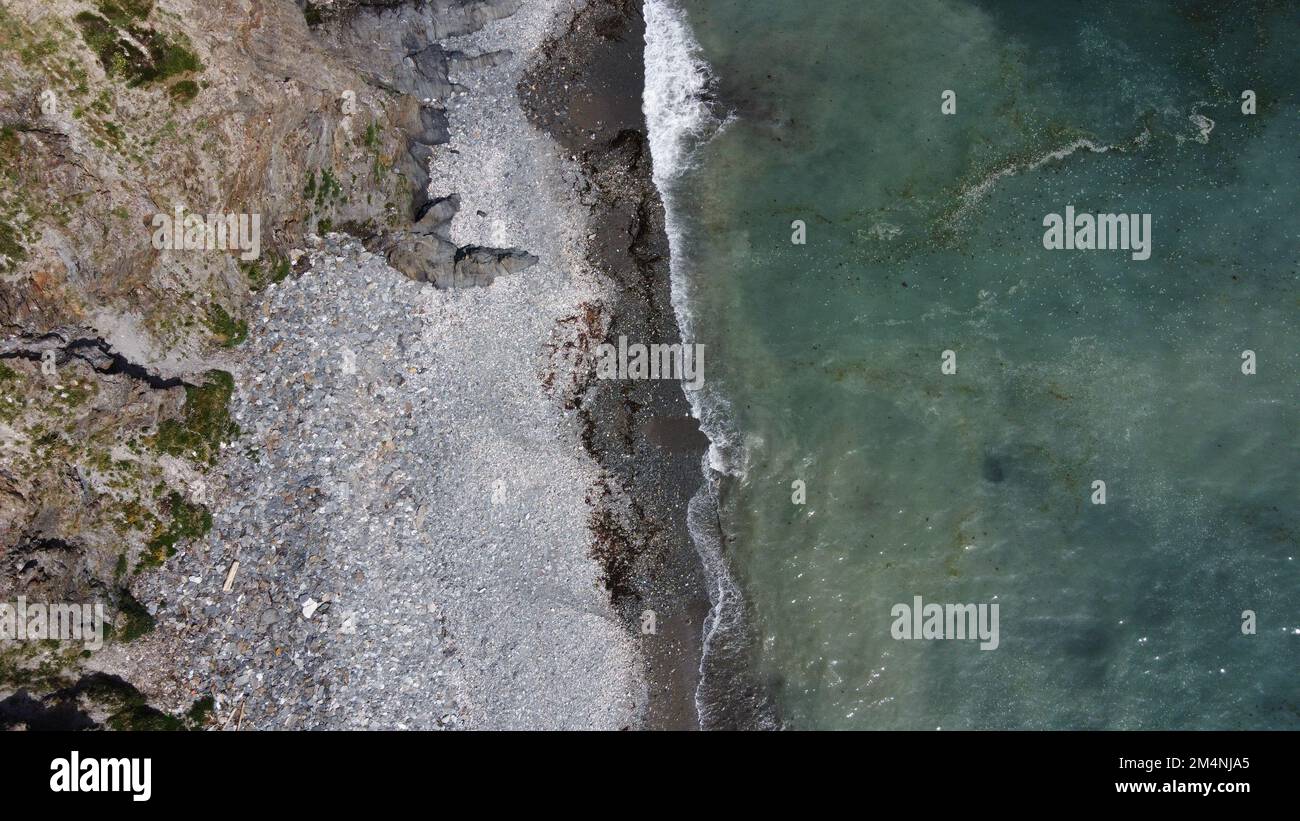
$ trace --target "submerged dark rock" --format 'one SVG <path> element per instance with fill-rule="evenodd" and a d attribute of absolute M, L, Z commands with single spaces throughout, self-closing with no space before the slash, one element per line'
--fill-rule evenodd
<path fill-rule="evenodd" d="M 1004 469 L 1001 460 L 992 455 L 986 455 L 982 461 L 981 472 L 984 479 L 992 483 L 999 483 L 1003 481 L 1005 477 Z"/>

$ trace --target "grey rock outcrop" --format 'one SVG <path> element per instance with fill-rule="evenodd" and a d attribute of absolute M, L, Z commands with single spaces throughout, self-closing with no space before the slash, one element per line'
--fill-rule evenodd
<path fill-rule="evenodd" d="M 488 287 L 497 277 L 517 273 L 537 263 L 538 257 L 519 249 L 500 249 L 470 245 L 458 247 L 449 239 L 451 222 L 460 207 L 460 196 L 453 195 L 428 202 L 409 230 L 398 234 L 391 239 L 386 251 L 389 264 L 415 281 L 430 283 L 441 289 Z"/>
<path fill-rule="evenodd" d="M 537 257 L 517 249 L 498 249 L 467 246 L 458 251 L 450 286 L 444 284 L 446 280 L 433 283 L 439 287 L 487 287 L 499 276 L 512 274 L 536 264 Z"/>
<path fill-rule="evenodd" d="M 507 51 L 475 55 L 445 49 L 439 40 L 476 31 L 488 23 L 515 14 L 522 0 L 348 0 L 302 3 L 320 21 L 314 26 L 326 47 L 354 66 L 369 85 L 418 101 L 418 105 L 407 107 L 399 124 L 406 137 L 406 150 L 397 167 L 412 183 L 412 208 L 416 213 L 427 203 L 428 161 L 433 147 L 448 142 L 446 107 L 451 97 L 468 89 L 451 81 L 451 73 L 495 64 L 509 55 Z"/>

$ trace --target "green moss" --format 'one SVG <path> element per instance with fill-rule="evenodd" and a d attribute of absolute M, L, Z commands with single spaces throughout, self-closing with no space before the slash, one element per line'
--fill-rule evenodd
<path fill-rule="evenodd" d="M 0 272 L 8 272 L 12 270 L 27 257 L 27 252 L 23 242 L 24 238 L 21 232 L 8 222 L 0 221 Z"/>
<path fill-rule="evenodd" d="M 115 639 L 124 642 L 130 642 L 152 631 L 156 625 L 156 620 L 140 602 L 134 598 L 127 589 L 123 588 L 119 591 L 118 608 L 119 625 L 115 630 Z"/>
<path fill-rule="evenodd" d="M 100 12 L 117 26 L 124 27 L 143 20 L 148 17 L 153 8 L 153 0 L 102 0 L 98 4 Z"/>
<path fill-rule="evenodd" d="M 74 19 L 86 43 L 96 55 L 104 69 L 110 76 L 124 74 L 130 66 L 142 66 L 146 61 L 146 55 L 133 44 L 126 40 L 120 38 L 118 30 L 110 21 L 93 12 L 85 11 L 76 15 Z"/>
<path fill-rule="evenodd" d="M 248 327 L 246 321 L 233 319 L 226 310 L 219 305 L 210 305 L 206 324 L 220 345 L 228 348 L 235 347 L 247 340 Z"/>
<path fill-rule="evenodd" d="M 122 146 L 126 138 L 125 133 L 120 126 L 110 121 L 106 121 L 100 124 L 109 142 L 118 147 Z"/>
<path fill-rule="evenodd" d="M 304 191 L 304 198 L 317 209 L 328 207 L 334 203 L 343 201 L 342 187 L 338 180 L 330 169 L 322 169 L 318 184 L 315 170 L 309 171 Z"/>
<path fill-rule="evenodd" d="M 142 699 L 140 704 L 127 707 L 110 715 L 106 723 L 110 729 L 118 731 L 137 731 L 174 732 L 186 729 L 185 725 L 178 719 L 149 706 Z"/>
<path fill-rule="evenodd" d="M 77 652 L 75 648 L 61 649 L 58 642 L 34 642 L 18 643 L 6 649 L 0 649 L 0 686 L 7 688 L 28 688 L 40 690 L 55 689 L 66 685 L 65 671 Z"/>
<path fill-rule="evenodd" d="M 101 673 L 82 674 L 75 682 L 69 674 L 73 665 L 89 656 L 89 652 L 73 649 L 55 653 L 47 652 L 33 642 L 0 652 L 0 683 L 8 689 L 26 688 L 49 705 L 59 705 L 77 712 L 84 708 L 92 715 L 106 715 L 102 728 L 118 731 L 198 731 L 211 723 L 215 704 L 210 696 L 198 698 L 185 713 L 175 717 L 149 705 L 146 697 L 134 686 L 118 677 Z"/>
<path fill-rule="evenodd" d="M 136 500 L 128 500 L 122 504 L 117 514 L 113 520 L 113 527 L 119 534 L 124 535 L 134 532 L 148 532 L 157 528 L 157 517 L 146 507 Z"/>
<path fill-rule="evenodd" d="M 185 723 L 180 719 L 149 706 L 145 697 L 132 687 L 129 692 L 124 690 L 114 694 L 115 697 L 105 698 L 101 693 L 96 700 L 116 702 L 116 708 L 109 715 L 105 723 L 110 729 L 117 731 L 180 731 L 186 729 Z"/>
<path fill-rule="evenodd" d="M 97 701 L 115 706 L 105 723 L 110 729 L 118 731 L 158 731 L 175 732 L 200 730 L 210 722 L 215 708 L 214 699 L 209 695 L 196 700 L 186 713 L 180 716 L 173 716 L 148 705 L 146 698 L 133 687 L 124 683 L 124 687 L 116 688 L 110 693 L 102 692 L 94 694 Z"/>
<path fill-rule="evenodd" d="M 28 43 L 19 51 L 20 57 L 25 66 L 42 62 L 46 58 L 58 52 L 58 42 L 52 38 L 46 37 L 38 41 Z"/>
<path fill-rule="evenodd" d="M 143 77 L 143 81 L 164 80 L 186 72 L 200 72 L 204 69 L 201 60 L 181 42 L 182 38 L 178 36 L 176 43 L 159 34 L 150 32 L 152 36 L 141 41 L 146 43 L 155 62 L 156 75 Z M 133 31 L 138 37 L 140 32 Z"/>
<path fill-rule="evenodd" d="M 382 182 L 385 175 L 389 174 L 390 168 L 381 156 L 377 155 L 374 159 L 372 168 L 373 176 L 373 182 L 377 184 Z"/>
<path fill-rule="evenodd" d="M 320 184 L 316 192 L 315 202 L 318 207 L 326 205 L 332 200 L 342 199 L 342 187 L 330 169 L 324 169 L 321 173 Z"/>
<path fill-rule="evenodd" d="M 211 464 L 215 462 L 221 443 L 237 437 L 240 430 L 230 418 L 228 406 L 234 387 L 233 377 L 225 371 L 209 371 L 206 384 L 186 387 L 186 400 L 181 420 L 167 420 L 160 423 L 154 444 L 162 452 Z"/>
<path fill-rule="evenodd" d="M 199 88 L 198 84 L 191 80 L 181 80 L 171 86 L 168 90 L 170 96 L 179 103 L 187 103 L 193 101 L 197 96 L 199 92 Z"/>
<path fill-rule="evenodd" d="M 66 410 L 72 409 L 85 403 L 97 394 L 97 389 L 93 383 L 78 381 L 77 385 L 65 384 L 60 391 L 54 393 L 50 400 L 51 404 L 47 406 L 51 409 Z"/>
<path fill-rule="evenodd" d="M 13 126 L 6 125 L 0 129 L 0 157 L 9 162 L 15 161 L 20 158 L 22 151 L 22 146 L 16 130 Z"/>
<path fill-rule="evenodd" d="M 96 55 L 108 75 L 125 81 L 130 87 L 159 82 L 184 73 L 203 71 L 203 64 L 188 46 L 188 42 L 182 34 L 173 38 L 137 23 L 142 17 L 133 16 L 144 4 L 130 0 L 102 3 L 100 9 L 104 16 L 88 11 L 79 13 L 74 19 L 86 43 Z"/>
<path fill-rule="evenodd" d="M 35 445 L 39 448 L 52 448 L 60 444 L 62 440 L 58 433 L 53 431 L 45 431 L 42 425 L 32 430 L 35 435 Z"/>
<path fill-rule="evenodd" d="M 182 541 L 191 541 L 202 537 L 211 529 L 213 520 L 211 514 L 205 507 L 188 503 L 179 493 L 173 491 L 169 496 L 166 503 L 170 511 L 171 521 L 165 529 L 160 530 L 146 546 L 146 550 L 140 561 L 140 569 L 159 566 L 176 553 L 176 545 Z"/>
<path fill-rule="evenodd" d="M 267 267 L 265 271 L 260 263 L 253 263 L 245 267 L 245 273 L 248 279 L 250 291 L 255 292 L 261 290 L 270 284 L 277 284 L 286 279 L 291 271 L 291 266 L 288 258 L 276 257 L 268 261 Z"/>
<path fill-rule="evenodd" d="M 195 701 L 186 715 L 187 721 L 196 728 L 198 728 L 208 724 L 212 717 L 215 707 L 215 702 L 212 696 L 204 696 Z"/>

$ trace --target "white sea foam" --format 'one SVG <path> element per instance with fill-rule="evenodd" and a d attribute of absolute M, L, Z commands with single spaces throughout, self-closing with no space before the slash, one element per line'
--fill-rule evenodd
<path fill-rule="evenodd" d="M 682 11 L 667 0 L 646 0 L 644 10 L 646 25 L 644 112 L 646 118 L 653 168 L 653 179 L 665 206 L 665 226 L 670 248 L 671 299 L 683 340 L 696 340 L 694 319 L 687 303 L 687 264 L 683 248 L 686 236 L 675 205 L 677 181 L 692 163 L 695 150 L 726 125 L 709 107 L 707 96 L 711 75 Z M 718 529 L 716 488 L 717 474 L 737 475 L 742 460 L 735 455 L 742 452 L 727 403 L 714 384 L 708 383 L 701 390 L 685 393 L 689 404 L 710 444 L 703 467 L 706 481 L 689 505 L 688 526 L 708 580 L 711 608 L 705 622 L 699 684 L 695 701 L 701 727 L 714 726 L 725 688 L 725 676 L 712 673 L 743 646 L 743 609 L 738 606 L 740 593 L 722 555 Z"/>
<path fill-rule="evenodd" d="M 1021 173 L 1035 170 L 1049 163 L 1062 161 L 1082 149 L 1092 153 L 1103 154 L 1113 151 L 1125 151 L 1145 145 L 1150 139 L 1150 132 L 1144 129 L 1138 136 L 1126 143 L 1114 144 L 1101 144 L 1086 138 L 1079 138 L 1060 148 L 1049 151 L 1024 163 L 1009 165 L 991 173 L 975 185 L 962 192 L 962 199 L 961 203 L 950 219 L 954 221 L 961 219 L 974 206 L 1002 179 Z"/>
<path fill-rule="evenodd" d="M 655 184 L 664 202 L 666 231 L 670 248 L 671 299 L 683 340 L 695 340 L 695 322 L 687 301 L 687 271 L 683 248 L 686 236 L 675 205 L 677 180 L 691 166 L 695 150 L 727 125 L 715 115 L 708 102 L 708 89 L 712 76 L 683 12 L 668 0 L 646 0 L 644 12 L 646 22 L 645 77 L 643 108 L 647 123 Z M 734 432 L 728 403 L 714 386 L 686 394 L 693 413 L 710 442 L 708 457 L 711 469 L 735 476 L 739 469 L 740 438 Z"/>
<path fill-rule="evenodd" d="M 1198 109 L 1212 105 L 1209 101 L 1202 100 L 1192 106 L 1192 112 L 1187 118 L 1195 127 L 1197 134 L 1189 139 L 1201 144 L 1209 144 L 1210 136 L 1216 125 L 1215 121 L 1200 113 Z M 1176 134 L 1175 139 L 1180 144 L 1184 143 L 1189 138 Z"/>
<path fill-rule="evenodd" d="M 1096 143 L 1090 139 L 1080 138 L 1061 148 L 1048 152 L 1026 163 L 1007 166 L 990 174 L 978 183 L 962 193 L 962 203 L 955 215 L 959 217 L 982 198 L 1002 179 L 1022 172 L 1035 170 L 1048 163 L 1063 160 L 1080 150 L 1085 149 L 1093 153 L 1108 153 L 1113 146 Z"/>
<path fill-rule="evenodd" d="M 655 183 L 663 191 L 687 166 L 692 146 L 717 128 L 718 123 L 706 101 L 710 73 L 687 23 L 684 13 L 665 0 L 647 0 L 644 9 L 646 23 L 645 76 L 643 108 L 648 124 Z"/>
<path fill-rule="evenodd" d="M 1209 118 L 1199 114 L 1193 114 L 1188 118 L 1197 128 L 1198 134 L 1195 140 L 1202 144 L 1208 144 L 1211 133 L 1217 124 Z"/>

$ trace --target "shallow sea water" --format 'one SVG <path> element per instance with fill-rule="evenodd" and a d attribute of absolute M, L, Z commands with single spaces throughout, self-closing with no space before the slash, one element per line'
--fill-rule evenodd
<path fill-rule="evenodd" d="M 693 154 L 666 167 L 660 118 L 656 161 L 669 197 L 679 304 L 695 342 L 707 344 L 706 386 L 697 406 L 715 443 L 727 563 L 748 604 L 747 662 L 769 688 L 782 722 L 797 728 L 1300 728 L 1300 389 L 1300 204 L 1296 33 L 1300 9 L 1295 3 L 1121 3 L 828 0 L 813 6 L 774 0 L 650 0 L 660 16 L 687 23 L 712 76 L 713 111 L 729 122 L 681 137 Z M 975 641 L 904 641 L 891 638 L 891 608 L 921 595 L 926 602 L 999 604 L 999 648 L 982 651 Z M 1144 261 L 1120 250 L 1044 250 L 1043 218 L 1070 205 L 1080 212 L 1152 214 L 1152 255 Z M 1241 90 L 1256 91 L 1258 113 L 1241 113 Z M 807 244 L 792 244 L 792 220 L 806 223 Z M 956 353 L 956 374 L 940 373 L 942 351 Z M 1242 351 L 1255 351 L 1257 374 L 1242 374 Z M 956 92 L 956 114 L 940 113 L 943 91 Z M 1106 504 L 1092 504 L 1094 480 L 1106 482 Z M 1245 610 L 1256 613 L 1257 634 L 1242 634 Z M 792 502 L 796 479 L 806 486 L 806 504 Z"/>

